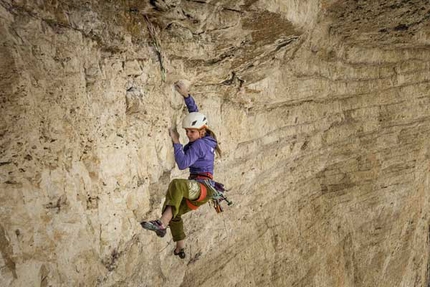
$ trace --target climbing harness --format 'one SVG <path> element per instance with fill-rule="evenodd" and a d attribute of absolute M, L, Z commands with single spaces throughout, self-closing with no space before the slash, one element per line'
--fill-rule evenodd
<path fill-rule="evenodd" d="M 202 193 L 204 189 L 205 196 L 207 193 L 207 189 L 210 189 L 212 192 L 212 204 L 217 213 L 223 212 L 223 209 L 221 205 L 221 201 L 226 201 L 228 206 L 232 205 L 233 203 L 232 201 L 228 200 L 224 193 L 227 191 L 222 183 L 217 182 L 213 180 L 212 174 L 208 173 L 202 174 L 191 174 L 189 179 L 195 180 L 202 184 Z M 201 196 L 200 195 L 199 200 Z"/>
<path fill-rule="evenodd" d="M 224 193 L 224 192 L 228 190 L 225 189 L 223 184 L 216 182 L 212 180 L 205 180 L 205 182 L 208 188 L 210 188 L 213 192 L 212 199 L 212 203 L 217 213 L 219 213 L 223 212 L 223 207 L 222 209 L 221 203 L 222 201 L 226 201 L 228 206 L 232 205 L 233 203 L 234 202 L 228 200 Z"/>

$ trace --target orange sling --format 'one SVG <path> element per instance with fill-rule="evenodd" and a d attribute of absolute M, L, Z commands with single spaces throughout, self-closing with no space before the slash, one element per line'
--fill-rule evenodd
<path fill-rule="evenodd" d="M 195 201 L 199 202 L 205 199 L 207 195 L 207 189 L 205 185 L 201 183 L 199 183 L 200 185 L 200 195 L 198 199 Z M 191 203 L 192 202 L 188 199 L 186 199 L 186 202 L 189 208 L 193 210 L 195 210 L 200 206 L 197 206 Z"/>

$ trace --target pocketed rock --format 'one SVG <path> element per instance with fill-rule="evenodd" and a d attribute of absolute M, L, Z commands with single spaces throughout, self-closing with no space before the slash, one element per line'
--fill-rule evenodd
<path fill-rule="evenodd" d="M 0 146 L 0 286 L 383 286 L 427 286 L 429 282 L 429 264 L 430 98 L 429 4 L 424 1 L 343 1 L 321 0 L 297 1 L 179 1 L 16 1 L 0 1 Z M 226 195 L 235 203 L 219 215 L 208 204 L 184 217 L 187 236 L 186 260 L 179 260 L 173 253 L 174 245 L 169 234 L 162 239 L 141 229 L 139 221 L 159 217 L 165 192 L 171 179 L 187 177 L 186 171 L 179 171 L 175 165 L 168 128 L 179 126 L 186 113 L 182 97 L 174 90 L 173 83 L 180 79 L 190 80 L 192 93 L 219 139 L 223 157 L 216 160 L 215 178 L 230 189 Z M 185 144 L 185 134 L 180 130 L 181 140 Z"/>

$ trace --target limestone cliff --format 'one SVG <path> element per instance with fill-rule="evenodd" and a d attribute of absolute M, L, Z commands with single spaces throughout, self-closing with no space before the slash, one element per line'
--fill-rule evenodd
<path fill-rule="evenodd" d="M 430 101 L 430 5 L 427 1 L 381 0 L 265 0 L 134 0 L 120 1 L 0 0 L 0 145 L 0 286 L 423 286 L 429 285 Z M 138 221 L 157 217 L 169 180 L 188 175 L 175 167 L 168 128 L 179 124 L 186 112 L 181 96 L 174 92 L 172 83 L 182 77 L 194 83 L 191 90 L 221 142 L 223 157 L 216 160 L 216 179 L 228 185 L 234 205 L 219 215 L 208 205 L 186 216 L 187 258 L 183 261 L 172 255 L 173 243 L 169 235 L 162 239 L 141 229 Z"/>

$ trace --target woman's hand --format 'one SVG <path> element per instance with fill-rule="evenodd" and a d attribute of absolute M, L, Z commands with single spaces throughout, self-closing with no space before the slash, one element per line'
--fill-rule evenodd
<path fill-rule="evenodd" d="M 179 133 L 175 130 L 177 129 L 171 128 L 169 130 L 169 134 L 174 144 L 175 143 L 180 143 L 179 140 Z"/>
<path fill-rule="evenodd" d="M 190 95 L 189 94 L 188 88 L 185 82 L 181 80 L 178 80 L 180 81 L 175 82 L 174 86 L 175 86 L 176 91 L 180 93 L 184 98 L 186 98 Z"/>

